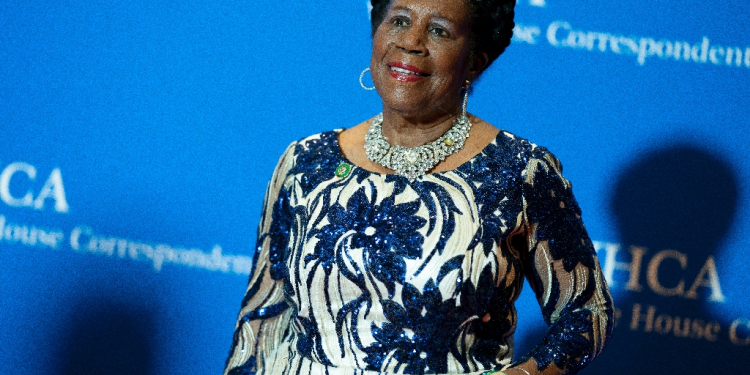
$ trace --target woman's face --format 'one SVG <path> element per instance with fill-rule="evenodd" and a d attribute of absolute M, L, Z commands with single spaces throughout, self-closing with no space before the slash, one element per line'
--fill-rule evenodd
<path fill-rule="evenodd" d="M 408 117 L 416 117 L 428 121 L 447 114 L 455 114 L 461 103 L 461 89 L 469 75 L 469 44 L 470 30 L 468 5 L 465 0 L 391 0 L 386 16 L 374 34 L 372 55 L 370 67 L 374 83 L 383 101 L 384 106 Z"/>

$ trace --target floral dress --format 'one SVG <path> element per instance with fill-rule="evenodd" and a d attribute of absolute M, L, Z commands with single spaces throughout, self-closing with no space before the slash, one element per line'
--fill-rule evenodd
<path fill-rule="evenodd" d="M 608 340 L 612 330 L 612 301 L 569 183 L 561 174 L 561 164 L 548 150 L 503 131 L 474 158 L 452 171 L 428 174 L 412 181 L 402 176 L 371 172 L 351 164 L 343 155 L 337 141 L 338 131 L 329 131 L 292 143 L 280 160 L 267 190 L 252 273 L 237 324 L 225 374 L 327 374 L 331 375 L 418 374 L 466 374 L 510 367 L 513 357 L 513 336 L 517 321 L 514 305 L 526 277 L 534 291 L 549 329 L 543 340 L 524 358 L 533 357 L 541 370 L 551 364 L 574 374 L 597 355 Z"/>

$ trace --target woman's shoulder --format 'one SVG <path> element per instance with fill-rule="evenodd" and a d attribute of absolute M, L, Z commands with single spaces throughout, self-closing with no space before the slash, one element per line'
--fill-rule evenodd
<path fill-rule="evenodd" d="M 496 152 L 502 152 L 503 154 L 512 155 L 513 158 L 518 159 L 526 163 L 531 159 L 547 158 L 547 155 L 553 156 L 548 149 L 510 131 L 500 128 L 494 140 L 489 146 L 494 148 Z"/>
<path fill-rule="evenodd" d="M 306 136 L 293 142 L 288 146 L 281 159 L 286 167 L 279 171 L 287 175 L 308 174 L 312 175 L 318 173 L 328 170 L 334 171 L 336 167 L 342 160 L 341 154 L 337 138 L 342 129 L 335 129 Z"/>
<path fill-rule="evenodd" d="M 319 155 L 336 155 L 339 147 L 338 144 L 338 135 L 344 129 L 336 129 L 332 130 L 326 131 L 320 133 L 312 134 L 298 139 L 288 144 L 281 158 L 292 159 L 296 159 L 306 154 Z"/>
<path fill-rule="evenodd" d="M 301 138 L 293 142 L 292 143 L 297 152 L 308 151 L 323 151 L 327 148 L 331 149 L 338 148 L 338 135 L 345 129 L 335 129 L 309 135 Z"/>
<path fill-rule="evenodd" d="M 520 168 L 521 175 L 525 181 L 532 185 L 537 185 L 536 181 L 539 176 L 560 182 L 566 187 L 570 187 L 570 182 L 563 177 L 563 166 L 559 159 L 551 152 L 546 147 L 538 145 L 525 138 L 516 135 L 506 130 L 500 130 L 494 143 L 500 149 L 515 155 L 515 162 Z"/>

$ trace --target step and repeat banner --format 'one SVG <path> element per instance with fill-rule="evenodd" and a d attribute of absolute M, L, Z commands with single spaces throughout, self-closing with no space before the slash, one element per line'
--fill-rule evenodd
<path fill-rule="evenodd" d="M 104 1 L 6 1 L 0 8 L 0 374 L 208 374 L 221 372 L 250 270 L 263 193 L 278 157 L 289 143 L 312 133 L 355 125 L 381 111 L 378 95 L 360 88 L 358 76 L 369 65 L 371 43 L 367 1 L 303 2 L 256 1 L 188 2 Z M 616 325 L 610 346 L 583 373 L 616 374 L 746 373 L 750 367 L 750 120 L 750 3 L 743 1 L 616 1 L 518 0 L 514 42 L 477 83 L 468 110 L 496 125 L 550 149 L 563 161 L 616 302 Z M 546 330 L 532 293 L 526 288 L 520 300 L 516 347 L 519 355 L 532 348 Z"/>

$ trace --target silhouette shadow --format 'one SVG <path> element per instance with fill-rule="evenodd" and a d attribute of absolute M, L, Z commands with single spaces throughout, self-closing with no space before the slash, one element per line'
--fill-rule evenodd
<path fill-rule="evenodd" d="M 65 345 L 62 349 L 62 364 L 60 375 L 142 375 L 155 373 L 153 369 L 153 340 L 154 326 L 152 314 L 123 304 L 101 301 L 94 301 L 83 305 L 73 319 Z"/>
<path fill-rule="evenodd" d="M 692 297 L 689 292 L 709 262 L 710 257 L 717 258 L 720 247 L 732 224 L 739 202 L 739 185 L 737 175 L 728 163 L 698 147 L 685 145 L 655 150 L 638 159 L 616 179 L 610 204 L 619 232 L 620 249 L 617 255 L 617 262 L 630 263 L 635 258 L 630 246 L 642 247 L 643 253 L 637 283 L 641 291 L 627 290 L 632 272 L 615 269 L 613 290 L 617 295 L 615 302 L 621 313 L 611 342 L 599 358 L 586 369 L 585 373 L 620 374 L 745 373 L 750 366 L 746 348 L 733 344 L 729 337 L 730 322 L 724 321 L 714 309 L 718 302 L 710 300 L 717 292 L 709 286 L 711 273 L 706 271 Z M 599 252 L 600 262 L 605 263 L 604 251 Z"/>

